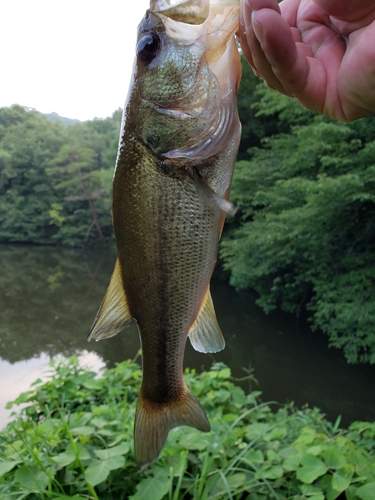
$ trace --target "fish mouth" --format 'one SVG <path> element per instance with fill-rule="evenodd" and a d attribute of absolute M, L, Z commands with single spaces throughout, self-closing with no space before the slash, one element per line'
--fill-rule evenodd
<path fill-rule="evenodd" d="M 208 18 L 210 9 L 209 0 L 151 0 L 150 9 L 153 12 L 157 14 L 161 14 L 175 21 L 193 25 L 200 25 Z"/>
<path fill-rule="evenodd" d="M 240 9 L 239 8 L 240 0 L 151 0 L 149 11 L 154 14 L 163 22 L 166 35 L 172 39 L 177 43 L 189 45 L 199 42 L 205 47 L 206 58 L 209 63 L 213 63 L 219 59 L 225 51 L 228 43 L 238 30 Z"/>

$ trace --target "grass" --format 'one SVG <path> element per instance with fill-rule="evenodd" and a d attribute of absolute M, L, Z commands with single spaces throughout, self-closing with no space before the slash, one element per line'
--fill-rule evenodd
<path fill-rule="evenodd" d="M 136 399 L 142 376 L 140 367 L 132 361 L 126 361 L 99 375 L 81 366 L 75 357 L 51 364 L 48 382 L 36 381 L 27 393 L 22 393 L 9 407 L 23 403 L 23 409 L 13 414 L 13 421 L 0 432 L 0 499 L 5 500 L 85 499 L 106 500 L 178 500 L 182 499 L 211 500 L 375 500 L 375 422 L 355 422 L 347 429 L 339 429 L 339 418 L 335 424 L 329 423 L 318 409 L 297 409 L 292 404 L 283 406 L 261 402 L 259 390 L 247 394 L 233 382 L 229 368 L 221 364 L 214 365 L 210 371 L 198 374 L 188 369 L 184 379 L 207 411 L 213 430 L 207 435 L 186 426 L 171 431 L 160 457 L 151 467 L 139 471 L 133 459 L 133 427 Z"/>

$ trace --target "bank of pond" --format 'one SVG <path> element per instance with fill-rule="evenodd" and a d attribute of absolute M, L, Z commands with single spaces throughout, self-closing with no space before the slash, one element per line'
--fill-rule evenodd
<path fill-rule="evenodd" d="M 133 428 L 136 400 L 142 376 L 140 366 L 133 361 L 125 361 L 99 375 L 79 364 L 77 358 L 71 357 L 52 362 L 47 381 L 36 380 L 32 387 L 9 404 L 15 410 L 11 421 L 0 433 L 0 497 L 4 500 L 17 499 L 176 500 L 180 499 L 293 500 L 373 500 L 375 492 L 375 422 L 353 422 L 348 429 L 342 429 L 339 418 L 331 424 L 317 408 L 299 409 L 292 404 L 283 405 L 264 401 L 260 391 L 246 392 L 233 381 L 230 369 L 220 362 L 198 375 L 193 369 L 185 372 L 186 383 L 205 408 L 212 426 L 211 433 L 202 433 L 186 426 L 171 430 L 158 461 L 141 471 L 135 464 L 133 453 Z"/>
<path fill-rule="evenodd" d="M 60 355 L 66 356 L 77 355 L 97 371 L 103 367 L 111 368 L 125 359 L 134 359 L 141 347 L 135 326 L 110 339 L 87 343 L 86 339 L 91 324 L 105 293 L 115 260 L 115 253 L 80 249 L 16 245 L 0 245 L 0 371 L 2 380 L 7 380 L 0 393 L 0 429 L 8 422 L 9 413 L 2 409 L 7 401 L 14 399 L 20 392 L 25 391 L 33 380 L 41 376 L 49 361 Z M 330 421 L 335 421 L 340 414 L 345 427 L 355 420 L 375 421 L 375 365 L 349 365 L 340 349 L 328 348 L 328 337 L 318 332 L 312 332 L 307 321 L 276 311 L 266 315 L 255 303 L 255 296 L 250 292 L 237 292 L 223 280 L 214 277 L 211 289 L 219 323 L 226 341 L 226 347 L 222 352 L 212 355 L 197 353 L 187 341 L 185 356 L 185 366 L 199 371 L 208 370 L 214 362 L 225 362 L 237 379 L 242 379 L 252 368 L 265 400 L 275 400 L 282 404 L 294 401 L 297 407 L 307 406 L 320 408 Z M 237 382 L 247 392 L 259 387 L 250 381 Z"/>

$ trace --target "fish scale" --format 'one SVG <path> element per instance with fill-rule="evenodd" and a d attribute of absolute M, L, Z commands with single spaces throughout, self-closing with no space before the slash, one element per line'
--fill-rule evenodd
<path fill-rule="evenodd" d="M 217 321 L 209 289 L 210 280 L 216 260 L 218 244 L 227 211 L 232 209 L 228 199 L 234 164 L 240 137 L 240 126 L 236 105 L 236 95 L 241 72 L 238 53 L 233 37 L 238 25 L 238 2 L 217 0 L 206 1 L 208 17 L 202 25 L 188 25 L 175 19 L 185 19 L 195 13 L 194 0 L 169 7 L 161 13 L 147 12 L 138 32 L 138 56 L 135 63 L 133 81 L 124 110 L 123 125 L 113 184 L 113 220 L 118 258 L 107 292 L 88 337 L 98 340 L 115 335 L 135 321 L 138 326 L 141 340 L 143 377 L 137 404 L 135 423 L 135 456 L 139 465 L 144 466 L 157 458 L 170 429 L 179 425 L 188 425 L 206 432 L 210 430 L 210 425 L 202 407 L 186 386 L 183 377 L 183 358 L 188 335 L 194 348 L 202 352 L 215 352 L 224 348 L 225 343 Z M 179 15 L 178 8 L 184 8 L 184 14 Z M 164 0 L 157 0 L 158 9 Z M 186 41 L 180 34 L 186 33 Z"/>

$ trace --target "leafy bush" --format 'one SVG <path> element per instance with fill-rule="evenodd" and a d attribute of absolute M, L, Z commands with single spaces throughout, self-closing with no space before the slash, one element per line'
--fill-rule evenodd
<path fill-rule="evenodd" d="M 264 95 L 272 98 L 258 104 L 259 112 L 268 117 L 272 110 L 279 118 L 280 126 L 277 134 L 264 138 L 261 147 L 248 149 L 249 157 L 236 164 L 230 199 L 240 208 L 238 216 L 225 231 L 221 249 L 224 269 L 230 273 L 230 281 L 237 289 L 252 288 L 260 295 L 257 303 L 267 312 L 277 308 L 300 315 L 305 309 L 309 312 L 313 328 L 321 330 L 329 336 L 331 346 L 342 349 L 349 363 L 375 363 L 375 336 L 374 332 L 375 304 L 373 291 L 375 275 L 374 233 L 375 213 L 374 178 L 375 144 L 374 140 L 375 120 L 372 118 L 349 124 L 344 124 L 294 108 L 285 96 L 280 96 L 270 91 Z M 306 122 L 297 123 L 304 114 Z M 285 134 L 286 124 L 289 128 Z"/>
<path fill-rule="evenodd" d="M 151 467 L 140 471 L 133 460 L 133 426 L 136 398 L 141 379 L 141 368 L 132 361 L 126 361 L 96 377 L 95 373 L 79 366 L 76 359 L 72 358 L 51 365 L 49 381 L 43 383 L 36 381 L 30 390 L 8 405 L 25 405 L 0 434 L 0 496 L 1 500 L 22 499 L 84 499 L 176 500 L 180 499 L 309 500 L 330 500 L 345 498 L 349 500 L 374 500 L 375 494 L 375 423 L 354 422 L 348 430 L 339 429 L 339 420 L 334 425 L 326 421 L 317 409 L 300 410 L 289 404 L 272 412 L 269 404 L 259 402 L 260 392 L 245 393 L 232 383 L 230 369 L 218 363 L 209 371 L 198 375 L 189 369 L 185 376 L 187 383 L 206 409 L 212 425 L 212 433 L 204 434 L 187 427 L 172 430 L 160 457 Z"/>

